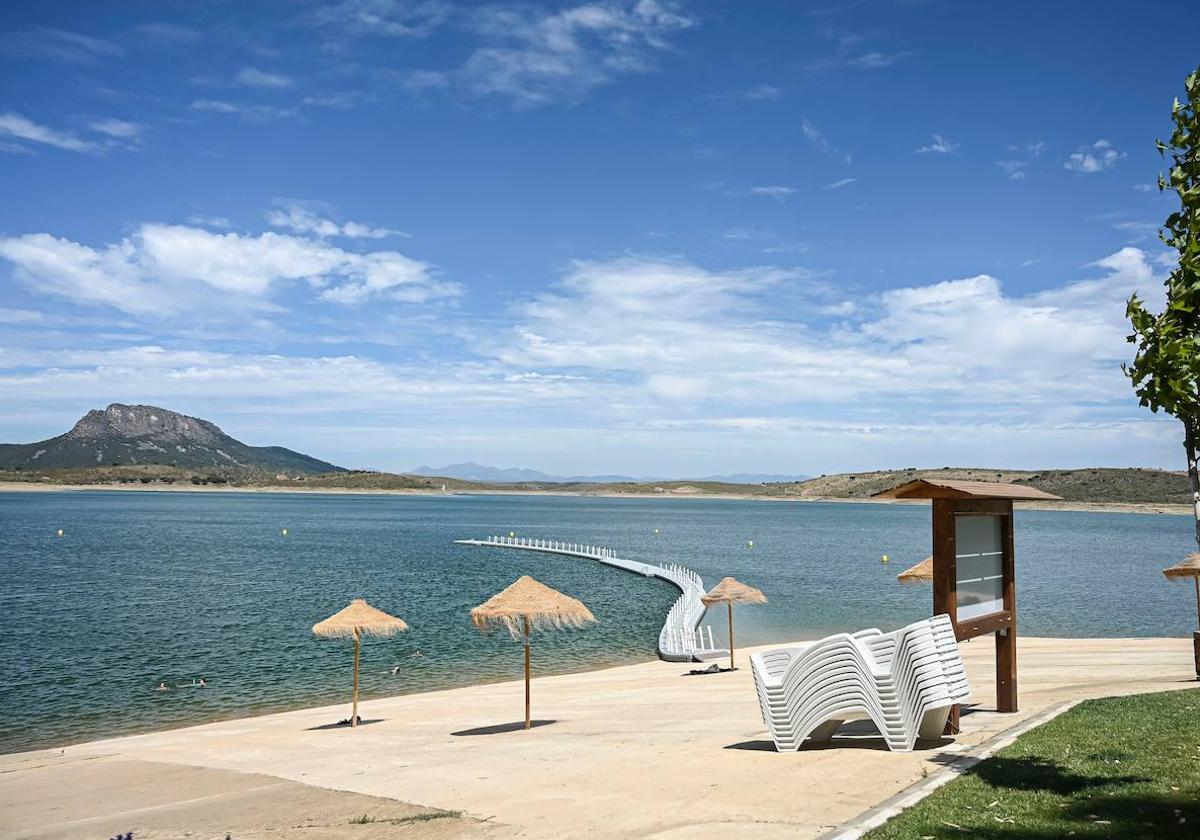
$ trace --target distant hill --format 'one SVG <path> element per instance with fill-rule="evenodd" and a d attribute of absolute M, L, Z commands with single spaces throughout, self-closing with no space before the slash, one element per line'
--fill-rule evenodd
<path fill-rule="evenodd" d="M 808 480 L 810 476 L 794 474 L 744 473 L 735 473 L 733 474 L 707 476 L 689 480 L 699 481 L 739 484 L 795 483 L 802 482 Z"/>
<path fill-rule="evenodd" d="M 469 462 L 465 462 L 438 467 L 419 466 L 407 474 L 430 477 L 447 477 L 470 481 L 489 483 L 525 483 L 529 482 L 550 483 L 574 483 L 589 482 L 593 483 L 636 482 L 643 479 L 617 475 L 581 476 L 557 476 L 531 469 L 513 468 L 500 468 Z"/>
<path fill-rule="evenodd" d="M 1147 468 L 1084 468 L 1080 469 L 1023 471 L 1002 469 L 945 467 L 940 469 L 907 469 L 824 475 L 798 484 L 783 486 L 784 494 L 803 497 L 846 498 L 865 498 L 903 482 L 924 477 L 1016 483 L 1031 486 L 1074 502 L 1144 503 L 1167 503 L 1188 504 L 1192 500 L 1185 473 Z"/>
<path fill-rule="evenodd" d="M 498 468 L 471 462 L 465 462 L 438 467 L 420 466 L 407 474 L 428 477 L 447 477 L 470 481 L 497 484 L 511 483 L 604 484 L 623 484 L 661 481 L 666 479 L 647 477 L 633 477 L 621 475 L 584 475 L 558 476 L 531 469 L 513 468 Z M 796 482 L 805 480 L 808 476 L 777 474 L 740 473 L 729 475 L 696 477 L 681 480 L 735 484 L 756 484 L 776 482 Z"/>
<path fill-rule="evenodd" d="M 0 444 L 0 470 L 36 471 L 151 465 L 242 473 L 283 473 L 312 474 L 343 471 L 341 467 L 283 447 L 273 446 L 263 447 L 249 446 L 229 436 L 213 423 L 154 406 L 114 404 L 102 410 L 91 410 L 64 434 L 31 444 Z"/>

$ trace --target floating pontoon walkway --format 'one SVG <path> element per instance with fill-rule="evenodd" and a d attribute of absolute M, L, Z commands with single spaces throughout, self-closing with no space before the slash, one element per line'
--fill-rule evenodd
<path fill-rule="evenodd" d="M 684 662 L 720 658 L 728 655 L 728 650 L 714 648 L 711 627 L 700 626 L 706 608 L 700 599 L 706 590 L 698 573 L 678 565 L 653 565 L 618 557 L 613 549 L 592 545 L 517 537 L 492 536 L 485 539 L 455 539 L 456 544 L 534 551 L 589 559 L 634 573 L 665 580 L 679 589 L 681 594 L 670 609 L 660 633 L 657 653 L 663 660 Z"/>

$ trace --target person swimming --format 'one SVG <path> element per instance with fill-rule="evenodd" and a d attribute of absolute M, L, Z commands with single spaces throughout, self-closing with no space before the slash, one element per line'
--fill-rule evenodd
<path fill-rule="evenodd" d="M 200 677 L 196 687 L 206 687 L 207 685 L 206 678 Z"/>
<path fill-rule="evenodd" d="M 170 690 L 166 684 L 165 681 L 161 681 L 158 685 L 155 690 L 161 692 Z"/>

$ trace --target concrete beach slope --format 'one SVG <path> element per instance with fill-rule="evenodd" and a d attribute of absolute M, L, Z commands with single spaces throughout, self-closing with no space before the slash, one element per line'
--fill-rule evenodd
<path fill-rule="evenodd" d="M 0 757 L 0 836 L 18 838 L 98 838 L 132 830 L 137 840 L 162 837 L 265 838 L 497 837 L 816 838 L 1028 718 L 1082 698 L 1198 687 L 1192 672 L 1191 639 L 1020 639 L 1020 713 L 1001 715 L 991 711 L 994 666 L 991 639 L 980 638 L 961 646 L 975 701 L 957 738 L 919 743 L 914 753 L 891 753 L 869 728 L 851 723 L 827 745 L 787 754 L 775 753 L 763 727 L 749 668 L 717 675 L 685 676 L 690 665 L 656 662 L 534 680 L 534 718 L 549 722 L 525 732 L 504 727 L 521 718 L 522 685 L 512 682 L 366 701 L 359 706 L 364 725 L 355 730 L 321 728 L 347 715 L 347 703 Z"/>

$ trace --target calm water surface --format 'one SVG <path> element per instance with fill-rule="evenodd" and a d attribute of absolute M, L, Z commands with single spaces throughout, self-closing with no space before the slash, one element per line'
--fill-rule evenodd
<path fill-rule="evenodd" d="M 764 589 L 771 603 L 738 611 L 738 645 L 798 639 L 871 626 L 887 629 L 929 614 L 929 586 L 899 586 L 894 575 L 929 553 L 929 508 L 884 505 L 518 496 L 435 497 L 90 491 L 0 494 L 0 753 L 343 700 L 350 682 L 351 644 L 312 637 L 310 627 L 359 595 L 410 623 L 410 633 L 364 645 L 363 692 L 369 697 L 520 677 L 519 647 L 504 635 L 481 636 L 469 623 L 468 611 L 525 572 L 586 602 L 600 621 L 585 631 L 544 634 L 535 640 L 535 666 L 541 674 L 651 659 L 660 623 L 677 592 L 668 585 L 582 560 L 457 546 L 451 540 L 507 532 L 605 545 L 634 560 L 685 563 L 712 584 L 728 573 Z M 1018 511 L 1016 529 L 1020 616 L 1026 634 L 1072 636 L 1182 636 L 1194 622 L 1191 590 L 1166 582 L 1158 571 L 1191 550 L 1191 520 L 1177 516 Z M 154 692 L 159 680 L 174 686 L 204 676 L 210 687 Z M 723 615 L 712 616 L 714 637 L 724 637 Z"/>

